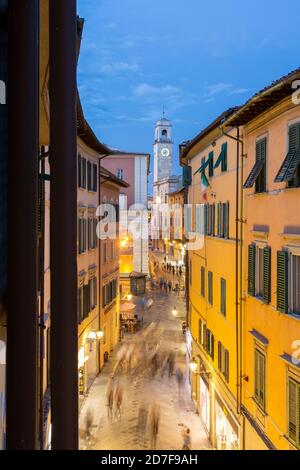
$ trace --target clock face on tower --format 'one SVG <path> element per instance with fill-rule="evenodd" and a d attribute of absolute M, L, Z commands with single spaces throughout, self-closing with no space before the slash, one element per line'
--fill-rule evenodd
<path fill-rule="evenodd" d="M 165 157 L 168 157 L 170 154 L 170 150 L 166 147 L 164 148 L 162 148 L 161 151 L 161 155 Z"/>

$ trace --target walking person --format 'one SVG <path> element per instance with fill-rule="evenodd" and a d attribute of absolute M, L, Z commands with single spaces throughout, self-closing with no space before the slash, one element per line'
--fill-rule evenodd
<path fill-rule="evenodd" d="M 183 381 L 184 379 L 182 369 L 178 367 L 176 370 L 175 375 L 178 386 L 178 398 L 180 401 L 180 398 L 182 390 Z"/>
<path fill-rule="evenodd" d="M 116 419 L 120 420 L 122 415 L 123 394 L 123 387 L 118 383 L 117 387 L 116 388 L 115 397 L 116 409 L 115 413 Z"/>
<path fill-rule="evenodd" d="M 172 270 L 173 276 L 175 276 L 175 268 L 173 265 Z"/>
<path fill-rule="evenodd" d="M 173 375 L 175 363 L 175 355 L 174 351 L 170 351 L 167 362 L 168 366 L 168 374 L 169 378 Z"/>
<path fill-rule="evenodd" d="M 168 283 L 169 295 L 172 291 L 172 281 L 170 280 L 169 279 Z"/>
<path fill-rule="evenodd" d="M 113 411 L 114 397 L 114 391 L 112 386 L 111 385 L 110 389 L 107 394 L 107 415 L 109 419 L 112 419 L 113 415 Z"/>
<path fill-rule="evenodd" d="M 138 429 L 138 434 L 139 438 L 140 446 L 144 448 L 146 445 L 146 434 L 148 415 L 148 410 L 145 403 L 142 403 L 142 404 L 139 409 L 138 414 L 138 425 L 137 423 Z"/>
<path fill-rule="evenodd" d="M 156 449 L 159 426 L 160 413 L 158 405 L 154 402 L 152 406 L 149 418 L 149 426 L 150 440 L 150 444 L 151 450 L 155 450 Z"/>
<path fill-rule="evenodd" d="M 191 450 L 191 438 L 190 429 L 186 427 L 185 426 L 182 432 L 183 441 L 183 445 L 182 450 Z"/>

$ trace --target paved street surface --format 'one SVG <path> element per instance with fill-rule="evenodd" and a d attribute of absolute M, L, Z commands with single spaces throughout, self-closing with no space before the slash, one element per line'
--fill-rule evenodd
<path fill-rule="evenodd" d="M 159 422 L 156 448 L 162 450 L 181 450 L 184 442 L 181 433 L 184 425 L 191 429 L 191 449 L 209 449 L 210 446 L 198 415 L 194 412 L 194 405 L 190 399 L 190 391 L 186 373 L 188 369 L 186 362 L 185 347 L 185 337 L 182 332 L 182 321 L 185 315 L 184 293 L 174 293 L 168 294 L 159 290 L 148 291 L 147 296 L 153 299 L 154 303 L 150 310 L 144 314 L 144 329 L 134 334 L 125 336 L 120 347 L 125 343 L 127 350 L 136 347 L 135 351 L 139 351 L 138 346 L 142 344 L 149 352 L 147 357 L 157 350 L 159 359 L 166 357 L 173 350 L 176 356 L 174 374 L 169 377 L 167 372 L 162 378 L 161 368 L 157 368 L 157 374 L 152 372 L 152 362 L 140 356 L 134 357 L 128 370 L 117 368 L 119 351 L 114 351 L 103 371 L 95 381 L 81 409 L 80 420 L 80 449 L 113 450 L 127 450 L 150 449 L 154 447 L 150 439 L 151 433 L 148 418 L 146 432 L 143 436 L 139 433 L 138 422 L 139 410 L 142 404 L 148 411 L 155 402 L 159 411 Z M 124 391 L 124 395 L 120 418 L 113 409 L 113 417 L 108 417 L 107 396 L 108 385 L 111 380 L 114 390 L 119 382 Z M 180 368 L 185 376 L 181 390 L 176 379 L 176 372 Z M 91 439 L 86 439 L 87 415 L 92 423 Z M 178 310 L 178 317 L 174 318 L 172 311 L 175 305 Z"/>

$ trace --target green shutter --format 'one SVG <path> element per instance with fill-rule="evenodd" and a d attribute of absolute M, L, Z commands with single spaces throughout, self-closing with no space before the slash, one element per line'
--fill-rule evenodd
<path fill-rule="evenodd" d="M 210 354 L 213 361 L 214 359 L 214 345 L 215 341 L 214 336 L 215 335 L 211 334 L 211 343 Z"/>
<path fill-rule="evenodd" d="M 225 350 L 225 378 L 228 383 L 229 381 L 229 351 L 227 350 Z"/>
<path fill-rule="evenodd" d="M 253 244 L 248 246 L 248 294 L 252 296 L 255 296 L 255 281 L 256 261 L 256 246 Z"/>
<path fill-rule="evenodd" d="M 199 344 L 201 344 L 202 332 L 202 320 L 200 319 L 198 323 L 198 340 Z"/>
<path fill-rule="evenodd" d="M 217 233 L 218 237 L 221 237 L 221 225 L 222 209 L 222 203 L 218 203 L 217 207 L 218 215 L 218 229 Z"/>
<path fill-rule="evenodd" d="M 222 342 L 218 341 L 218 368 L 221 372 L 222 364 L 222 358 L 221 353 L 222 355 L 221 347 L 221 343 Z"/>
<path fill-rule="evenodd" d="M 207 235 L 208 235 L 208 206 L 209 205 L 205 204 L 204 209 L 204 234 Z"/>
<path fill-rule="evenodd" d="M 192 181 L 192 170 L 191 166 L 184 166 L 183 169 L 183 187 L 186 188 L 191 185 Z"/>
<path fill-rule="evenodd" d="M 288 313 L 288 261 L 289 259 L 288 252 L 284 251 L 278 251 L 277 254 L 277 310 L 283 313 Z"/>
<path fill-rule="evenodd" d="M 209 153 L 209 177 L 213 177 L 214 175 L 214 153 L 213 151 Z"/>
<path fill-rule="evenodd" d="M 215 204 L 212 204 L 211 209 L 211 219 L 212 217 L 211 224 L 211 235 L 214 236 L 215 236 Z"/>
<path fill-rule="evenodd" d="M 226 315 L 226 280 L 222 278 L 221 279 L 221 304 L 220 309 L 221 307 L 221 312 L 225 317 Z"/>
<path fill-rule="evenodd" d="M 203 267 L 201 267 L 201 295 L 204 299 L 205 295 L 205 268 Z"/>
<path fill-rule="evenodd" d="M 227 201 L 224 205 L 224 209 L 225 213 L 224 216 L 224 238 L 229 239 L 229 202 Z"/>
<path fill-rule="evenodd" d="M 263 300 L 265 304 L 269 304 L 271 300 L 271 248 L 269 247 L 265 247 L 263 251 L 263 277 L 264 275 L 263 283 Z"/>
<path fill-rule="evenodd" d="M 212 306 L 213 304 L 213 274 L 210 270 L 208 273 L 208 301 Z"/>
<path fill-rule="evenodd" d="M 299 395 L 300 389 L 297 383 L 293 380 L 289 378 L 288 385 L 288 428 L 289 438 L 295 443 L 299 442 L 299 406 L 300 404 L 298 400 L 298 408 L 297 405 L 297 395 Z M 297 429 L 298 431 L 298 437 L 297 434 Z"/>
<path fill-rule="evenodd" d="M 222 172 L 228 171 L 227 170 L 227 152 L 228 146 L 226 141 L 222 146 L 222 151 L 223 155 L 221 168 Z"/>

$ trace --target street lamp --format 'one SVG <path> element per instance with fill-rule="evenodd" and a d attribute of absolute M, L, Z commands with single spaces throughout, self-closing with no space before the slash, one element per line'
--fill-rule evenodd
<path fill-rule="evenodd" d="M 104 334 L 105 333 L 101 330 L 100 330 L 96 332 L 97 339 L 101 340 L 103 338 Z"/>
<path fill-rule="evenodd" d="M 176 307 L 174 306 L 172 313 L 174 317 L 177 317 L 178 315 L 178 311 Z"/>
<path fill-rule="evenodd" d="M 130 301 L 132 300 L 132 294 L 128 293 L 130 294 L 127 294 L 127 300 Z"/>
<path fill-rule="evenodd" d="M 194 373 L 196 372 L 198 368 L 198 364 L 194 357 L 193 357 L 191 361 L 190 362 L 189 367 L 190 365 L 190 370 Z"/>

